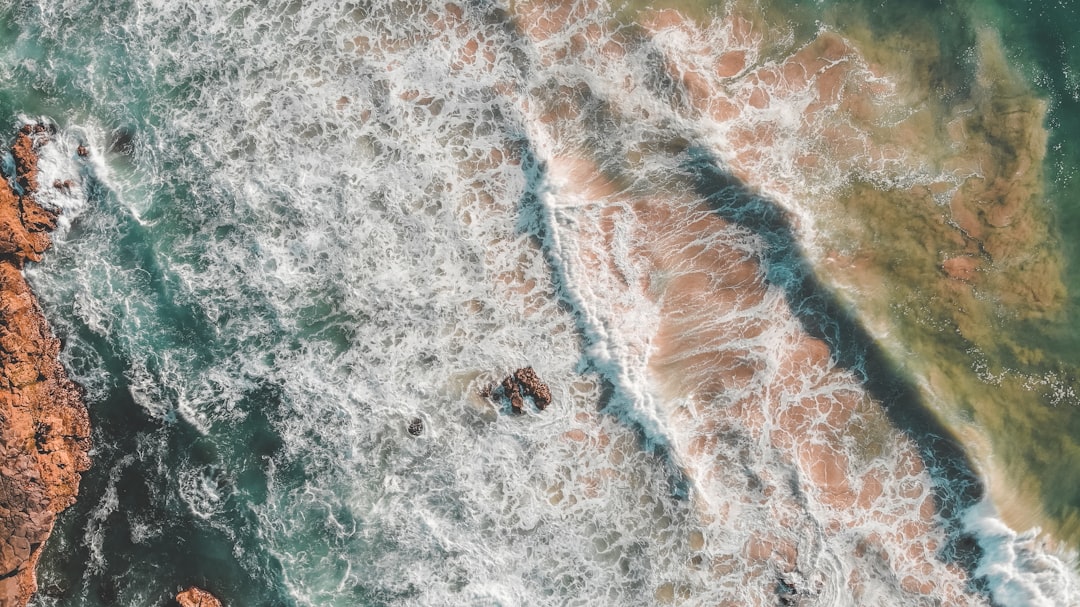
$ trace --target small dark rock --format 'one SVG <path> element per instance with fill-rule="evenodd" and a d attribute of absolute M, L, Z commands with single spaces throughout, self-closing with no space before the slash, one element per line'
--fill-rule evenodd
<path fill-rule="evenodd" d="M 419 436 L 423 433 L 424 427 L 422 418 L 416 417 L 411 420 L 407 428 L 408 433 L 413 436 Z"/>
<path fill-rule="evenodd" d="M 77 146 L 77 154 L 81 157 L 87 157 L 89 154 L 89 149 L 82 145 Z"/>

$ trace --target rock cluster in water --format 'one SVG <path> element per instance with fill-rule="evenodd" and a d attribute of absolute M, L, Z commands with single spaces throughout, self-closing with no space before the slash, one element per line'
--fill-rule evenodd
<path fill-rule="evenodd" d="M 221 601 L 209 592 L 200 588 L 192 586 L 176 595 L 176 602 L 182 607 L 222 607 Z"/>
<path fill-rule="evenodd" d="M 480 394 L 486 398 L 493 396 L 501 396 L 507 398 L 514 413 L 523 414 L 525 405 L 525 398 L 530 398 L 539 410 L 545 410 L 551 402 L 552 396 L 549 387 L 541 381 L 532 367 L 519 368 L 512 374 L 504 378 L 498 387 L 488 387 Z"/>
<path fill-rule="evenodd" d="M 26 261 L 38 261 L 51 243 L 49 232 L 55 228 L 58 213 L 40 206 L 32 197 L 37 187 L 37 150 L 48 141 L 50 129 L 44 124 L 22 126 L 12 150 L 16 172 L 13 182 L 0 184 L 0 539 L 0 607 L 23 607 L 36 589 L 35 566 L 58 513 L 75 503 L 82 472 L 89 468 L 90 430 L 88 416 L 80 388 L 68 378 L 58 359 L 60 342 L 52 333 L 21 271 Z"/>

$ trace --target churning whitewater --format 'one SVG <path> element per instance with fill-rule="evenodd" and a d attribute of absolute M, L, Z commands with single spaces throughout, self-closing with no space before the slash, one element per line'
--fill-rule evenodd
<path fill-rule="evenodd" d="M 53 255 L 27 272 L 51 322 L 64 340 L 64 361 L 90 402 L 96 452 L 78 504 L 60 522 L 39 568 L 38 606 L 161 604 L 189 583 L 204 586 L 232 605 L 822 605 L 1080 605 L 1074 560 L 1037 536 L 1009 530 L 985 495 L 980 465 L 935 423 L 915 424 L 919 387 L 883 362 L 889 357 L 817 276 L 817 201 L 838 195 L 853 177 L 872 184 L 944 184 L 944 194 L 959 191 L 966 176 L 926 161 L 931 152 L 905 142 L 905 78 L 837 30 L 768 24 L 761 3 L 657 11 L 592 2 L 142 2 L 59 0 L 0 9 L 0 101 L 15 114 L 46 115 L 62 128 L 41 159 L 42 183 L 74 181 L 41 199 L 65 212 Z M 551 407 L 521 415 L 482 393 L 510 371 L 532 365 L 554 392 Z"/>

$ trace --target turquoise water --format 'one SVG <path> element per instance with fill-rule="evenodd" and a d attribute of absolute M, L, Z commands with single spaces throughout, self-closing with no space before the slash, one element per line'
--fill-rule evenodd
<path fill-rule="evenodd" d="M 1072 564 L 984 518 L 977 529 L 963 529 L 961 509 L 977 508 L 952 460 L 905 480 L 942 499 L 931 535 L 943 544 L 929 579 L 960 575 L 964 599 L 904 588 L 897 558 L 907 539 L 870 541 L 878 522 L 859 527 L 798 489 L 802 472 L 785 454 L 734 430 L 722 453 L 751 479 L 709 496 L 707 480 L 680 469 L 678 436 L 651 407 L 658 399 L 633 358 L 634 328 L 653 322 L 647 312 L 625 323 L 605 305 L 645 306 L 590 281 L 586 250 L 590 213 L 602 184 L 555 175 L 563 149 L 582 151 L 631 192 L 679 193 L 689 140 L 709 140 L 682 112 L 687 100 L 662 62 L 663 48 L 635 30 L 626 59 L 609 59 L 587 43 L 568 56 L 508 16 L 514 7 L 482 2 L 456 12 L 429 3 L 241 2 L 220 4 L 54 1 L 0 7 L 0 113 L 14 129 L 22 117 L 47 116 L 62 128 L 43 160 L 46 177 L 75 177 L 75 192 L 42 194 L 68 218 L 45 261 L 28 271 L 75 379 L 86 387 L 94 430 L 94 467 L 84 478 L 79 502 L 61 518 L 40 565 L 37 606 L 163 604 L 184 585 L 204 585 L 232 605 L 585 605 L 720 604 L 737 599 L 772 604 L 792 588 L 808 588 L 805 604 L 991 604 L 1075 604 Z M 1072 204 L 1078 55 L 1066 36 L 1080 18 L 1069 5 L 992 11 L 1010 55 L 1050 100 L 1048 169 L 1064 242 L 1080 229 Z M 511 369 L 532 364 L 552 386 L 556 403 L 548 412 L 515 418 L 475 394 Z M 777 12 L 806 16 L 796 24 L 778 24 L 761 63 L 815 35 L 818 17 L 878 3 L 790 3 Z M 969 7 L 926 2 L 957 73 L 971 71 Z M 829 340 L 853 347 L 832 355 L 871 388 L 903 401 L 912 383 L 860 358 L 867 336 Z M 773 260 L 767 280 L 782 285 L 789 260 L 766 251 L 774 217 L 768 205 L 728 236 L 755 259 Z M 748 546 L 769 533 L 795 536 L 801 556 L 796 573 L 783 570 L 780 557 L 755 564 Z M 942 455 L 928 423 L 903 419 L 913 411 L 892 412 L 924 456 Z M 905 31 L 907 3 L 879 18 L 876 27 Z M 584 28 L 608 9 L 591 6 L 588 18 L 562 20 L 559 28 Z M 743 514 L 736 525 L 719 525 L 712 503 Z M 596 189 L 550 203 L 578 181 Z M 856 320 L 814 317 L 827 332 Z M 725 170 L 723 148 L 699 162 Z M 647 92 L 620 93 L 619 82 L 635 79 Z M 962 77 L 948 80 L 945 96 L 963 94 Z M 853 526 L 839 537 L 826 530 L 834 519 Z M 995 542 L 1021 556 L 996 562 Z M 1054 350 L 1067 356 L 1077 342 L 1068 334 Z M 418 416 L 426 431 L 414 438 L 405 429 Z M 79 143 L 92 149 L 89 162 L 74 157 Z M 767 499 L 774 487 L 787 500 L 778 506 Z M 1031 583 L 1030 563 L 1045 581 Z"/>
<path fill-rule="evenodd" d="M 1078 158 L 1076 149 L 1068 144 L 1080 128 L 1076 112 L 1080 106 L 1080 49 L 1077 45 L 1076 33 L 1080 15 L 1068 2 L 1050 3 L 1024 2 L 994 8 L 991 14 L 1000 29 L 1009 54 L 1026 73 L 1035 87 L 1049 102 L 1048 126 L 1050 131 L 1047 168 L 1050 174 L 1050 195 L 1059 210 L 1062 234 L 1076 234 L 1079 227 L 1076 202 L 1077 195 L 1076 170 Z M 1075 260 L 1078 256 L 1075 239 L 1066 237 L 1065 242 L 1071 258 Z"/>
<path fill-rule="evenodd" d="M 1072 142 L 1080 131 L 1080 52 L 1076 36 L 1080 15 L 1070 3 L 1043 3 L 1032 2 L 1001 6 L 993 5 L 990 17 L 1001 32 L 1010 57 L 1023 70 L 1041 96 L 1049 101 L 1047 124 L 1050 133 L 1046 166 L 1048 176 L 1048 195 L 1055 208 L 1069 267 L 1066 278 L 1071 293 L 1069 317 L 1074 319 L 1080 308 L 1080 302 L 1076 298 L 1080 263 L 1080 248 L 1074 235 L 1080 232 L 1080 183 L 1077 179 L 1077 168 L 1080 164 L 1080 156 Z M 1039 338 L 1065 361 L 1074 361 L 1080 339 L 1072 322 L 1063 327 L 1048 331 L 1039 331 Z"/>

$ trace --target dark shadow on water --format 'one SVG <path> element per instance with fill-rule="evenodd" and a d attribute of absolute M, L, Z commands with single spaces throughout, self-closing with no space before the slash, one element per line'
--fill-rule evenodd
<path fill-rule="evenodd" d="M 151 418 L 131 396 L 126 382 L 121 382 L 107 399 L 90 404 L 96 448 L 92 469 L 83 475 L 78 502 L 61 516 L 55 532 L 47 543 L 40 568 L 41 595 L 51 600 L 48 605 L 81 605 L 90 607 L 135 604 L 148 597 L 152 604 L 166 604 L 179 589 L 193 584 L 207 588 L 233 605 L 239 597 L 248 597 L 255 604 L 287 607 L 283 590 L 273 584 L 282 578 L 281 565 L 265 551 L 251 531 L 259 525 L 251 506 L 266 500 L 265 478 L 237 478 L 225 473 L 240 470 L 251 476 L 259 461 L 278 451 L 279 439 L 269 431 L 270 423 L 258 407 L 267 406 L 273 394 L 264 388 L 251 393 L 251 413 L 234 429 L 242 445 L 234 452 L 184 422 L 166 423 Z M 227 519 L 230 532 L 192 513 L 179 497 L 182 471 L 197 469 L 225 495 L 218 520 Z M 105 561 L 100 568 L 88 568 L 94 541 Z"/>
<path fill-rule="evenodd" d="M 819 281 L 796 237 L 789 217 L 778 204 L 760 195 L 726 170 L 718 159 L 702 147 L 687 146 L 682 151 L 682 178 L 721 218 L 755 233 L 765 242 L 761 262 L 769 282 L 783 289 L 791 310 L 809 334 L 825 341 L 838 365 L 853 372 L 863 383 L 872 398 L 882 405 L 892 424 L 907 434 L 915 444 L 932 477 L 938 515 L 946 531 L 947 541 L 940 551 L 940 558 L 963 567 L 969 574 L 971 590 L 985 594 L 988 588 L 973 575 L 982 553 L 973 536 L 964 532 L 962 516 L 983 497 L 983 488 L 966 453 L 946 427 L 939 422 L 912 382 L 878 345 L 861 322 Z M 520 141 L 520 153 L 526 185 L 519 207 L 518 231 L 532 236 L 547 258 L 562 305 L 575 316 L 582 339 L 589 346 L 591 329 L 574 294 L 574 289 L 558 255 L 547 212 L 541 198 L 547 187 L 546 167 L 527 141 Z M 689 481 L 660 445 L 639 428 L 644 446 L 666 462 L 673 496 L 683 498 L 689 494 Z M 624 419 L 620 412 L 609 407 L 617 391 L 602 369 L 595 369 L 590 360 L 583 360 L 579 366 L 582 371 L 596 370 L 606 383 L 602 404 L 606 411 Z"/>
<path fill-rule="evenodd" d="M 789 216 L 777 203 L 755 192 L 724 168 L 719 160 L 703 147 L 689 147 L 682 168 L 697 194 L 707 201 L 717 215 L 758 235 L 765 243 L 761 260 L 768 282 L 782 288 L 789 306 L 807 333 L 824 341 L 838 365 L 855 373 L 874 400 L 881 404 L 893 425 L 903 431 L 914 441 L 933 478 L 938 513 L 948 531 L 948 543 L 940 553 L 946 560 L 958 563 L 973 574 L 981 553 L 974 539 L 963 532 L 962 515 L 983 497 L 983 488 L 966 453 L 950 432 L 939 420 L 919 393 L 915 384 L 874 340 L 862 323 L 817 277 L 797 239 Z"/>
<path fill-rule="evenodd" d="M 255 507 L 268 501 L 268 460 L 280 460 L 282 438 L 276 432 L 281 416 L 281 388 L 272 382 L 257 380 L 235 405 L 243 414 L 240 419 L 216 420 L 217 431 L 205 434 L 177 413 L 179 398 L 154 360 L 139 358 L 145 352 L 129 346 L 122 326 L 103 335 L 77 312 L 74 301 L 64 300 L 58 309 L 46 309 L 50 317 L 67 319 L 67 335 L 59 331 L 59 338 L 77 342 L 98 356 L 67 361 L 75 377 L 103 374 L 107 377 L 88 405 L 93 433 L 92 468 L 82 476 L 79 500 L 59 517 L 55 531 L 46 544 L 39 569 L 40 599 L 46 606 L 166 605 L 180 588 L 195 584 L 209 589 L 228 603 L 287 607 L 294 604 L 284 587 L 282 566 L 262 543 Z M 161 323 L 162 348 L 185 348 L 199 353 L 190 364 L 210 369 L 230 346 L 214 339 L 214 329 L 192 306 L 174 302 L 175 281 L 154 257 L 151 236 L 124 212 L 105 186 L 91 177 L 87 189 L 92 210 L 77 222 L 68 238 L 79 238 L 95 214 L 117 213 L 121 230 L 112 251 L 149 278 L 142 286 L 153 292 L 154 315 Z M 214 517 L 207 518 L 192 512 L 182 497 L 185 479 L 211 487 L 219 499 Z M 296 483 L 283 463 L 275 480 Z M 147 374 L 140 383 L 131 377 L 138 361 Z M 170 413 L 156 415 L 147 410 L 146 399 Z M 147 393 L 146 383 L 158 388 Z"/>

